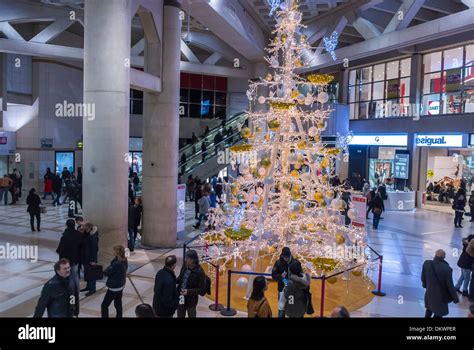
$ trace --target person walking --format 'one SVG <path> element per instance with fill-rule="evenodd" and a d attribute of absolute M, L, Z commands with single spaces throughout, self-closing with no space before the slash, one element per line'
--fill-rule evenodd
<path fill-rule="evenodd" d="M 269 303 L 264 294 L 268 288 L 268 284 L 264 276 L 257 276 L 253 281 L 253 287 L 251 295 L 247 303 L 247 308 L 248 318 L 272 318 L 272 311 Z"/>
<path fill-rule="evenodd" d="M 462 223 L 463 217 L 465 210 L 465 206 L 467 202 L 466 196 L 466 192 L 461 188 L 460 188 L 454 197 L 452 208 L 454 209 L 455 213 L 454 222 L 455 228 L 463 228 Z"/>
<path fill-rule="evenodd" d="M 165 265 L 162 269 L 158 271 L 155 277 L 153 305 L 153 309 L 156 315 L 161 318 L 169 318 L 173 316 L 178 306 L 178 291 L 176 285 L 176 277 L 174 271 L 177 264 L 177 259 L 175 255 L 166 256 Z"/>
<path fill-rule="evenodd" d="M 128 208 L 128 248 L 131 253 L 134 249 L 134 232 L 133 232 L 135 221 L 135 206 L 133 202 L 134 201 L 129 201 Z"/>
<path fill-rule="evenodd" d="M 10 204 L 13 205 L 18 201 L 18 196 L 17 179 L 17 175 L 14 173 L 13 173 L 9 175 L 9 177 L 12 181 L 12 184 L 9 189 L 10 193 L 11 193 L 12 201 Z"/>
<path fill-rule="evenodd" d="M 288 281 L 287 285 L 284 289 L 285 303 L 285 315 L 291 318 L 302 318 L 306 314 L 310 300 L 309 297 L 309 293 L 311 278 L 308 274 L 303 274 L 301 263 L 295 263 L 290 266 L 291 275 Z"/>
<path fill-rule="evenodd" d="M 53 175 L 53 190 L 56 196 L 52 204 L 54 206 L 61 206 L 61 201 L 60 201 L 62 193 L 62 181 L 58 172 L 57 174 Z"/>
<path fill-rule="evenodd" d="M 104 270 L 104 274 L 107 278 L 106 284 L 107 290 L 101 305 L 101 314 L 102 318 L 109 318 L 109 307 L 113 300 L 116 311 L 116 318 L 123 318 L 122 297 L 126 282 L 126 275 L 128 267 L 128 262 L 125 253 L 125 247 L 118 245 L 113 247 L 114 258 L 108 267 Z"/>
<path fill-rule="evenodd" d="M 50 168 L 48 167 L 46 172 L 44 176 L 44 191 L 42 199 L 46 199 L 46 196 L 51 196 L 54 201 L 53 188 L 53 175 Z"/>
<path fill-rule="evenodd" d="M 99 244 L 99 237 L 98 228 L 91 223 L 87 222 L 81 226 L 80 231 L 83 235 L 83 239 L 81 247 L 81 259 L 84 266 L 84 276 L 86 280 L 86 274 L 89 275 L 86 271 L 90 270 L 92 266 L 97 265 L 98 258 Z M 92 279 L 89 277 L 85 288 L 80 291 L 83 292 L 88 292 L 84 295 L 87 297 L 95 293 L 96 291 L 96 280 Z"/>
<path fill-rule="evenodd" d="M 48 318 L 70 318 L 79 314 L 79 304 L 78 291 L 71 288 L 69 281 L 71 268 L 68 259 L 61 259 L 54 264 L 55 276 L 46 282 L 42 289 L 41 294 L 34 312 L 33 318 L 41 318 L 46 310 L 47 312 Z"/>
<path fill-rule="evenodd" d="M 472 269 L 474 262 L 474 257 L 469 254 L 471 250 L 468 251 L 467 248 L 471 244 L 474 248 L 474 234 L 472 234 L 462 240 L 463 247 L 462 252 L 457 262 L 457 266 L 461 268 L 461 274 L 455 286 L 457 292 L 465 296 L 469 296 L 469 289 L 468 289 L 471 279 L 471 275 Z M 462 290 L 460 289 L 462 285 Z"/>
<path fill-rule="evenodd" d="M 450 302 L 458 303 L 459 301 L 453 282 L 452 275 L 452 270 L 448 263 L 445 261 L 446 253 L 442 250 L 437 250 L 433 260 L 426 260 L 423 265 L 421 276 L 422 285 L 426 290 L 424 299 L 426 311 L 425 316 L 427 319 L 432 317 L 440 318 L 449 314 L 449 308 L 448 306 Z"/>
<path fill-rule="evenodd" d="M 196 185 L 195 186 L 195 193 L 194 197 L 195 207 L 195 219 L 198 220 L 199 218 L 199 205 L 198 203 L 202 196 L 203 191 L 202 190 L 202 186 L 200 180 L 196 176 L 195 181 Z"/>
<path fill-rule="evenodd" d="M 279 259 L 275 263 L 272 269 L 272 279 L 278 282 L 278 293 L 279 297 L 278 310 L 278 318 L 285 318 L 285 308 L 284 295 L 283 291 L 289 279 L 291 274 L 290 267 L 293 264 L 299 263 L 299 261 L 292 256 L 290 248 L 284 247 L 281 254 Z"/>
<path fill-rule="evenodd" d="M 3 178 L 0 178 L 0 201 L 1 203 L 3 197 L 4 199 L 4 205 L 6 206 L 8 203 L 8 193 L 10 189 L 13 184 L 13 180 L 6 174 L 4 174 Z"/>
<path fill-rule="evenodd" d="M 205 276 L 204 272 L 199 264 L 199 260 L 197 252 L 194 250 L 188 250 L 185 255 L 184 264 L 177 279 L 178 291 L 179 295 L 177 313 L 178 318 L 185 318 L 187 314 L 189 318 L 196 318 L 196 307 L 198 303 L 198 298 L 199 296 L 205 288 Z"/>
<path fill-rule="evenodd" d="M 22 184 L 23 186 L 22 179 L 23 177 L 21 171 L 17 169 L 14 169 L 13 172 L 15 176 L 15 183 L 13 184 L 17 190 L 17 194 L 18 198 L 21 198 L 22 196 Z"/>
<path fill-rule="evenodd" d="M 472 190 L 470 195 L 468 205 L 469 203 L 470 211 L 470 218 L 471 216 L 470 222 L 474 222 L 474 190 Z M 1 200 L 1 196 L 0 198 Z"/>
<path fill-rule="evenodd" d="M 184 176 L 186 170 L 186 166 L 187 158 L 185 152 L 183 152 L 181 156 L 180 162 L 181 170 L 181 176 Z"/>
<path fill-rule="evenodd" d="M 142 217 L 143 208 L 142 199 L 138 197 L 134 198 L 134 203 L 132 212 L 133 214 L 131 226 L 132 234 L 131 236 L 129 231 L 129 238 L 131 241 L 129 247 L 129 251 L 133 252 L 135 247 L 137 235 L 138 235 L 138 227 L 140 226 Z"/>
<path fill-rule="evenodd" d="M 75 220 L 69 218 L 66 222 L 66 228 L 63 233 L 56 251 L 58 254 L 60 259 L 66 258 L 70 262 L 71 272 L 70 280 L 71 284 L 74 284 L 75 288 L 80 289 L 79 274 L 79 265 L 81 261 L 81 253 L 83 241 L 83 234 L 75 229 Z"/>
<path fill-rule="evenodd" d="M 220 202 L 223 200 L 221 199 L 223 192 L 223 181 L 221 177 L 219 177 L 215 186 L 215 190 L 218 201 Z"/>
<path fill-rule="evenodd" d="M 369 214 L 372 210 L 373 208 L 372 204 L 372 200 L 375 198 L 376 194 L 375 190 L 373 189 L 371 190 L 370 190 L 367 196 L 367 204 L 366 219 L 369 219 Z"/>
<path fill-rule="evenodd" d="M 28 205 L 27 210 L 30 216 L 30 221 L 31 231 L 35 231 L 34 224 L 34 219 L 36 216 L 36 225 L 37 231 L 41 231 L 40 227 L 41 223 L 41 211 L 40 204 L 42 203 L 40 197 L 36 194 L 36 190 L 33 188 L 29 191 L 29 195 L 27 196 L 26 203 Z"/>
<path fill-rule="evenodd" d="M 379 222 L 382 214 L 384 210 L 384 205 L 382 197 L 380 193 L 381 192 L 377 192 L 374 199 L 371 202 L 372 211 L 373 215 L 373 229 L 378 229 Z"/>
<path fill-rule="evenodd" d="M 188 177 L 186 184 L 186 201 L 193 201 L 194 199 L 194 180 L 192 175 L 191 173 Z"/>
<path fill-rule="evenodd" d="M 140 180 L 137 173 L 135 172 L 133 175 L 133 181 L 132 179 L 133 186 L 134 196 L 136 196 L 138 191 L 139 191 L 139 186 Z"/>
<path fill-rule="evenodd" d="M 207 156 L 207 139 L 205 138 L 201 143 L 202 160 L 202 163 L 204 163 Z"/>
<path fill-rule="evenodd" d="M 203 193 L 202 197 L 198 200 L 199 210 L 199 215 L 197 223 L 192 226 L 196 229 L 200 229 L 199 228 L 201 224 L 202 220 L 206 218 L 209 210 L 211 206 L 210 193 L 208 192 L 203 192 Z"/>

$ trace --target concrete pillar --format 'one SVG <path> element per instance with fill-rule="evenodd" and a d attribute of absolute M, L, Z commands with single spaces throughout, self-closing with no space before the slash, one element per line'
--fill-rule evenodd
<path fill-rule="evenodd" d="M 418 108 L 421 101 L 420 101 L 422 85 L 422 70 L 423 56 L 420 54 L 415 54 L 411 56 L 410 81 L 410 95 L 409 100 L 410 104 L 416 104 Z M 420 113 L 419 107 L 417 112 Z"/>
<path fill-rule="evenodd" d="M 181 22 L 179 19 L 180 3 L 170 0 L 165 0 L 164 4 L 162 52 L 162 92 L 157 95 L 146 93 L 144 99 L 143 163 L 143 225 L 142 244 L 151 247 L 172 247 L 176 245 L 177 229 L 177 194 L 178 168 L 179 118 L 180 59 Z M 159 57 L 154 57 L 152 45 L 147 44 L 146 56 L 147 64 L 146 68 L 152 73 L 159 63 Z"/>
<path fill-rule="evenodd" d="M 105 263 L 112 258 L 112 247 L 119 244 L 127 247 L 128 173 L 129 129 L 129 90 L 130 78 L 129 74 L 131 25 L 129 15 L 130 0 L 105 1 L 101 0 L 85 0 L 84 74 L 84 103 L 95 105 L 95 118 L 83 118 L 83 190 L 84 218 L 99 227 L 99 262 Z"/>

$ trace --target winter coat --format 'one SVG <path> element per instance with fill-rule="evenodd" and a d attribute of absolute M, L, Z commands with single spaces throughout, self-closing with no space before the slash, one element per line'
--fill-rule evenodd
<path fill-rule="evenodd" d="M 469 243 L 473 238 L 474 240 L 474 234 L 473 236 L 472 234 L 467 237 L 465 242 L 463 242 L 463 249 L 457 263 L 458 267 L 462 268 L 463 269 L 472 269 L 472 267 L 474 263 L 474 256 L 471 256 L 466 250 L 467 247 Z"/>
<path fill-rule="evenodd" d="M 94 226 L 91 232 L 85 236 L 84 236 L 81 249 L 82 253 L 81 258 L 82 263 L 87 265 L 91 262 L 97 263 L 98 259 L 99 241 L 99 234 L 96 226 Z"/>
<path fill-rule="evenodd" d="M 128 260 L 120 261 L 115 257 L 111 262 L 111 263 L 104 271 L 104 275 L 108 278 L 106 282 L 106 286 L 110 289 L 111 288 L 115 289 L 116 288 L 121 288 L 125 286 L 126 282 L 126 275 L 128 267 Z"/>
<path fill-rule="evenodd" d="M 378 197 L 376 197 L 371 201 L 371 205 L 372 211 L 376 208 L 381 209 L 382 213 L 385 209 L 384 208 L 384 204 L 382 198 Z"/>
<path fill-rule="evenodd" d="M 136 208 L 133 204 L 129 204 L 128 209 L 128 229 L 134 229 L 135 227 L 135 214 Z"/>
<path fill-rule="evenodd" d="M 35 193 L 31 194 L 29 194 L 26 200 L 26 204 L 28 205 L 27 212 L 38 215 L 41 211 L 40 208 L 41 200 L 39 196 Z"/>
<path fill-rule="evenodd" d="M 434 259 L 425 261 L 423 265 L 421 277 L 423 288 L 426 288 L 425 297 L 425 307 L 436 315 L 443 316 L 447 315 L 449 312 L 448 304 L 451 302 L 458 302 L 459 300 L 452 279 L 452 270 L 448 263 L 443 258 L 435 257 Z"/>
<path fill-rule="evenodd" d="M 53 191 L 56 193 L 61 192 L 62 188 L 62 181 L 60 177 L 56 175 L 55 175 L 53 179 Z"/>
<path fill-rule="evenodd" d="M 174 273 L 171 269 L 165 267 L 157 272 L 155 279 L 154 291 L 153 304 L 153 308 L 155 312 L 158 317 L 172 317 L 174 314 L 178 306 L 178 297 L 179 299 L 178 291 L 176 285 L 176 277 Z"/>
<path fill-rule="evenodd" d="M 199 213 L 202 214 L 207 214 L 209 209 L 211 206 L 211 202 L 209 196 L 202 196 L 198 201 L 199 209 Z"/>
<path fill-rule="evenodd" d="M 57 274 L 44 285 L 34 313 L 34 318 L 41 318 L 46 310 L 49 318 L 65 318 L 72 317 L 75 313 L 73 308 L 70 303 L 70 296 L 75 294 L 69 290 L 69 279 L 65 279 Z"/>
<path fill-rule="evenodd" d="M 308 295 L 311 279 L 309 275 L 305 274 L 301 277 L 293 274 L 290 278 L 288 284 L 284 289 L 284 293 L 286 301 L 285 306 L 285 313 L 288 317 L 293 318 L 299 318 L 304 317 L 306 312 L 309 300 Z"/>
<path fill-rule="evenodd" d="M 136 228 L 141 225 L 139 224 L 141 223 L 143 207 L 140 205 L 136 206 L 135 205 L 134 216 L 134 228 Z"/>
<path fill-rule="evenodd" d="M 272 316 L 272 311 L 268 301 L 264 296 L 263 298 L 259 300 L 255 300 L 251 298 L 248 300 L 247 305 L 248 318 L 271 318 Z"/>
<path fill-rule="evenodd" d="M 53 181 L 52 176 L 49 176 L 47 179 L 45 175 L 44 186 L 44 191 L 45 193 L 49 193 L 53 192 Z"/>
<path fill-rule="evenodd" d="M 196 307 L 198 302 L 198 297 L 201 292 L 205 289 L 205 277 L 204 272 L 199 265 L 191 269 L 191 272 L 188 278 L 186 288 L 182 287 L 183 280 L 187 267 L 183 266 L 177 279 L 178 289 L 178 294 L 180 294 L 182 288 L 187 290 L 187 294 L 184 299 L 184 304 L 186 308 L 192 307 Z"/>
<path fill-rule="evenodd" d="M 272 279 L 278 282 L 278 292 L 282 292 L 285 286 L 283 280 L 282 273 L 285 272 L 287 273 L 286 278 L 289 279 L 290 275 L 290 266 L 295 263 L 299 263 L 300 262 L 292 257 L 290 262 L 288 263 L 280 256 L 279 260 L 276 261 L 273 267 L 272 272 Z"/>
<path fill-rule="evenodd" d="M 64 232 L 61 238 L 58 246 L 56 251 L 59 255 L 59 259 L 65 258 L 69 260 L 71 266 L 76 265 L 81 262 L 81 255 L 83 240 L 83 234 L 76 230 L 67 228 Z"/>

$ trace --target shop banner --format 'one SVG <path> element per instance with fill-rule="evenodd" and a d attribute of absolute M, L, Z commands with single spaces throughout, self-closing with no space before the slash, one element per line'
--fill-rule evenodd
<path fill-rule="evenodd" d="M 352 219 L 352 225 L 354 226 L 361 227 L 365 227 L 366 221 L 366 206 L 367 198 L 361 195 L 353 195 L 351 198 L 352 204 L 357 214 L 356 218 Z"/>
<path fill-rule="evenodd" d="M 184 184 L 178 184 L 177 187 L 177 232 L 183 232 L 185 229 L 185 215 L 186 211 L 185 209 L 186 189 L 186 185 Z"/>

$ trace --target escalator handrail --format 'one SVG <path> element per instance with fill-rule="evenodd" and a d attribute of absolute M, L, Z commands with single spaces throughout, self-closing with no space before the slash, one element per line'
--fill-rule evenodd
<path fill-rule="evenodd" d="M 187 151 L 192 148 L 193 145 L 197 146 L 198 144 L 200 149 L 200 143 L 206 138 L 213 137 L 219 130 L 229 126 L 231 124 L 240 119 L 243 115 L 247 115 L 247 112 L 243 111 L 238 113 L 237 113 L 232 116 L 228 119 L 227 118 L 225 126 L 222 126 L 222 124 L 220 124 L 211 129 L 207 135 L 206 136 L 202 136 L 196 143 L 192 144 L 188 144 L 179 149 L 179 157 L 180 157 L 182 153 Z"/>

